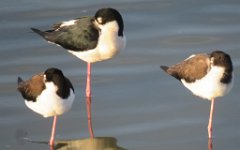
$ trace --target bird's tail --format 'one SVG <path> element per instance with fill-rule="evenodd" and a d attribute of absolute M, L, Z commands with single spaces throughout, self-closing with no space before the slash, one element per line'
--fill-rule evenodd
<path fill-rule="evenodd" d="M 18 85 L 22 83 L 23 82 L 25 81 L 20 77 L 18 77 L 18 81 L 17 79 Z"/>
<path fill-rule="evenodd" d="M 160 68 L 164 70 L 166 73 L 169 68 L 168 66 L 160 66 Z"/>
<path fill-rule="evenodd" d="M 162 69 L 168 74 L 180 81 L 181 79 L 177 71 L 175 70 L 174 66 L 169 66 L 171 67 L 165 66 L 160 66 L 161 70 Z"/>
<path fill-rule="evenodd" d="M 20 90 L 21 94 L 24 86 L 25 81 L 24 83 L 24 80 L 20 77 L 18 77 L 17 81 L 18 85 L 17 88 L 19 92 Z"/>
<path fill-rule="evenodd" d="M 31 30 L 43 37 L 45 37 L 45 32 L 44 32 L 40 30 L 35 28 L 31 28 Z"/>

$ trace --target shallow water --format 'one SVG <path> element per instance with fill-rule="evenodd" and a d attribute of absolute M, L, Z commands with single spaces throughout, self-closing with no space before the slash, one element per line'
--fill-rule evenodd
<path fill-rule="evenodd" d="M 92 105 L 93 117 L 93 128 L 97 137 L 113 137 L 117 139 L 117 145 L 125 149 L 152 150 L 160 149 L 169 150 L 184 150 L 188 149 L 201 150 L 208 149 L 207 127 L 210 102 L 194 96 L 177 81 L 165 74 L 159 67 L 164 64 L 168 65 L 176 63 L 194 53 L 207 52 L 217 49 L 224 50 L 232 56 L 235 72 L 235 85 L 231 92 L 226 96 L 217 100 L 213 126 L 213 150 L 239 150 L 240 146 L 240 104 L 239 97 L 240 37 L 240 2 L 236 0 L 181 0 L 168 0 L 150 1 L 124 0 L 116 2 L 109 1 L 81 1 L 75 0 L 69 1 L 59 0 L 45 1 L 27 0 L 23 1 L 3 0 L 0 4 L 0 71 L 0 149 L 7 149 L 20 150 L 33 149 L 38 150 L 49 149 L 47 145 L 27 142 L 21 138 L 29 138 L 35 141 L 48 141 L 50 134 L 52 118 L 45 119 L 29 110 L 25 105 L 22 98 L 16 89 L 17 76 L 21 76 L 25 79 L 52 66 L 62 69 L 72 82 L 77 95 L 72 110 L 59 118 L 56 138 L 60 140 L 80 140 L 89 137 L 87 126 L 86 110 L 84 97 L 86 64 L 68 53 L 61 48 L 47 43 L 38 36 L 30 31 L 30 27 L 46 29 L 56 22 L 87 15 L 92 15 L 99 7 L 115 7 L 122 13 L 125 23 L 125 31 L 127 38 L 127 46 L 116 58 L 103 62 L 93 64 L 93 101 Z"/>

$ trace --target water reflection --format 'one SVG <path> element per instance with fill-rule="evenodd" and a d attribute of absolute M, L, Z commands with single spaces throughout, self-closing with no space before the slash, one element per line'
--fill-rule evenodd
<path fill-rule="evenodd" d="M 50 146 L 50 150 L 128 150 L 117 145 L 117 139 L 113 137 L 97 137 L 95 138 L 88 138 L 72 140 L 61 140 L 55 141 L 54 146 Z M 30 139 L 26 138 L 22 139 L 26 142 L 28 142 L 38 144 L 49 145 L 49 142 L 45 141 L 34 141 Z"/>
<path fill-rule="evenodd" d="M 213 138 L 208 139 L 208 150 L 212 150 L 213 146 L 212 139 Z"/>
<path fill-rule="evenodd" d="M 88 150 L 125 150 L 127 149 L 118 146 L 117 143 L 117 139 L 112 137 L 98 137 L 96 138 L 92 138 L 72 140 L 59 141 L 55 141 L 55 145 L 54 147 L 50 147 L 50 150 L 83 150 L 81 149 Z"/>
<path fill-rule="evenodd" d="M 90 97 L 86 96 L 86 103 L 87 111 L 88 125 L 89 133 L 91 138 L 94 138 L 94 134 L 92 126 L 92 119 L 91 115 L 92 117 L 91 112 L 91 105 L 92 99 L 90 95 Z"/>

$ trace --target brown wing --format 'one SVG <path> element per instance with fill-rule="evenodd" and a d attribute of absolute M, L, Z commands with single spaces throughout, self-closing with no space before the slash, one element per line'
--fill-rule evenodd
<path fill-rule="evenodd" d="M 43 79 L 44 78 L 43 73 L 39 74 L 34 76 L 30 79 L 26 81 L 23 81 L 19 78 L 18 89 L 21 94 L 22 94 L 23 98 L 29 101 L 31 101 L 35 102 L 38 95 L 40 95 L 43 90 L 45 89 L 45 85 Z"/>
<path fill-rule="evenodd" d="M 210 68 L 210 63 L 209 56 L 205 54 L 198 54 L 194 56 L 191 56 L 187 59 L 175 65 L 168 67 L 164 66 L 160 67 L 164 70 L 169 74 L 179 80 L 183 79 L 187 82 L 193 82 L 198 79 L 200 79 L 205 76 L 208 71 Z"/>

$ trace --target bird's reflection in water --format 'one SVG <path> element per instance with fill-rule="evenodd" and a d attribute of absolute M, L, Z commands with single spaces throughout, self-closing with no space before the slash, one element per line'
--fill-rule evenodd
<path fill-rule="evenodd" d="M 208 139 L 208 150 L 212 150 L 213 146 L 212 139 L 213 138 Z"/>
<path fill-rule="evenodd" d="M 118 146 L 117 143 L 117 139 L 116 139 L 112 137 L 98 137 L 91 139 L 92 138 L 83 139 L 71 140 L 59 141 L 55 141 L 55 145 L 54 147 L 50 147 L 50 150 L 125 150 L 127 149 Z"/>

